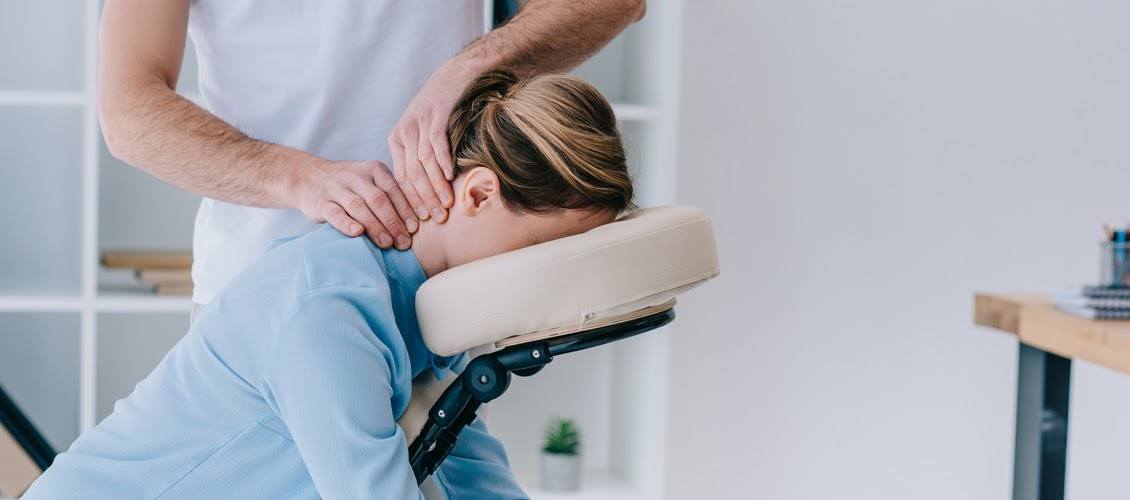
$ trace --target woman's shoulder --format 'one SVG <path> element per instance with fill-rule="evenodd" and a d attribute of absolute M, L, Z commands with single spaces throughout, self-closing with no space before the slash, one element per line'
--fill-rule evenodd
<path fill-rule="evenodd" d="M 327 225 L 302 237 L 302 259 L 309 290 L 314 290 L 333 287 L 344 287 L 371 288 L 387 294 L 389 289 L 388 278 L 382 265 L 373 252 L 372 245 L 365 236 L 357 237 L 346 236 Z"/>

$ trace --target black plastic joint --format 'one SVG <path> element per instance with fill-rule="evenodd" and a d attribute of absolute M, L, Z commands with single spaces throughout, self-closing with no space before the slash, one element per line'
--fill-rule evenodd
<path fill-rule="evenodd" d="M 467 393 L 464 387 L 457 383 L 452 383 L 444 392 L 429 411 L 429 418 L 442 429 L 449 428 L 463 411 L 467 405 L 471 395 Z"/>
<path fill-rule="evenodd" d="M 485 403 L 493 400 L 505 392 L 509 385 L 510 379 L 510 372 L 491 354 L 475 358 L 470 362 L 461 375 L 464 390 L 470 393 L 473 398 L 480 402 Z"/>
<path fill-rule="evenodd" d="M 548 343 L 542 341 L 537 343 L 519 345 L 510 347 L 492 354 L 506 369 L 513 371 L 530 369 L 546 365 L 552 360 L 549 350 Z"/>

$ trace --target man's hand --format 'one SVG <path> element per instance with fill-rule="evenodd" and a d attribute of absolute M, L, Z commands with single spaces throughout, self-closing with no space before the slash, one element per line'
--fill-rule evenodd
<path fill-rule="evenodd" d="M 452 60 L 433 73 L 420 91 L 413 99 L 387 139 L 394 164 L 395 179 L 420 220 L 432 218 L 441 223 L 447 220 L 447 208 L 452 206 L 454 200 L 451 182 L 454 178 L 454 166 L 447 134 L 448 120 L 453 107 L 467 84 L 479 73 L 479 68 L 471 67 Z"/>
<path fill-rule="evenodd" d="M 394 246 L 403 251 L 411 246 L 411 236 L 418 228 L 418 222 L 407 199 L 393 176 L 382 162 L 346 162 L 321 161 L 301 170 L 302 174 L 295 191 L 296 199 L 294 204 L 311 220 L 328 223 L 344 234 L 357 237 L 363 233 L 382 249 Z"/>

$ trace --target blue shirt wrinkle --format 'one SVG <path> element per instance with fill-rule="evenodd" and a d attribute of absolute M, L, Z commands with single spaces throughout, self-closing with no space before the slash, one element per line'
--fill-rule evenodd
<path fill-rule="evenodd" d="M 415 293 L 427 278 L 413 253 L 378 249 L 366 238 L 348 238 L 327 226 L 300 237 L 280 241 L 228 285 L 202 313 L 186 335 L 128 397 L 118 401 L 108 417 L 73 443 L 31 487 L 23 499 L 110 498 L 421 498 L 407 460 L 405 436 L 395 422 L 411 399 L 411 379 L 430 369 L 439 377 L 466 366 L 466 354 L 450 357 L 435 356 L 424 344 L 415 315 Z M 436 475 L 443 492 L 451 498 L 526 498 L 510 472 L 502 445 L 488 433 L 480 420 L 465 429 L 453 451 Z"/>

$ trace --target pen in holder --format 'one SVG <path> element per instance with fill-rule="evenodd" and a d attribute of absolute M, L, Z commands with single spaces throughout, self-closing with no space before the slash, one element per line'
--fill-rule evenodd
<path fill-rule="evenodd" d="M 1109 241 L 1101 241 L 1101 256 L 1100 285 L 1113 288 L 1125 288 L 1130 286 L 1130 244 L 1127 240 L 1127 232 L 1123 230 L 1116 230 L 1111 233 Z"/>

